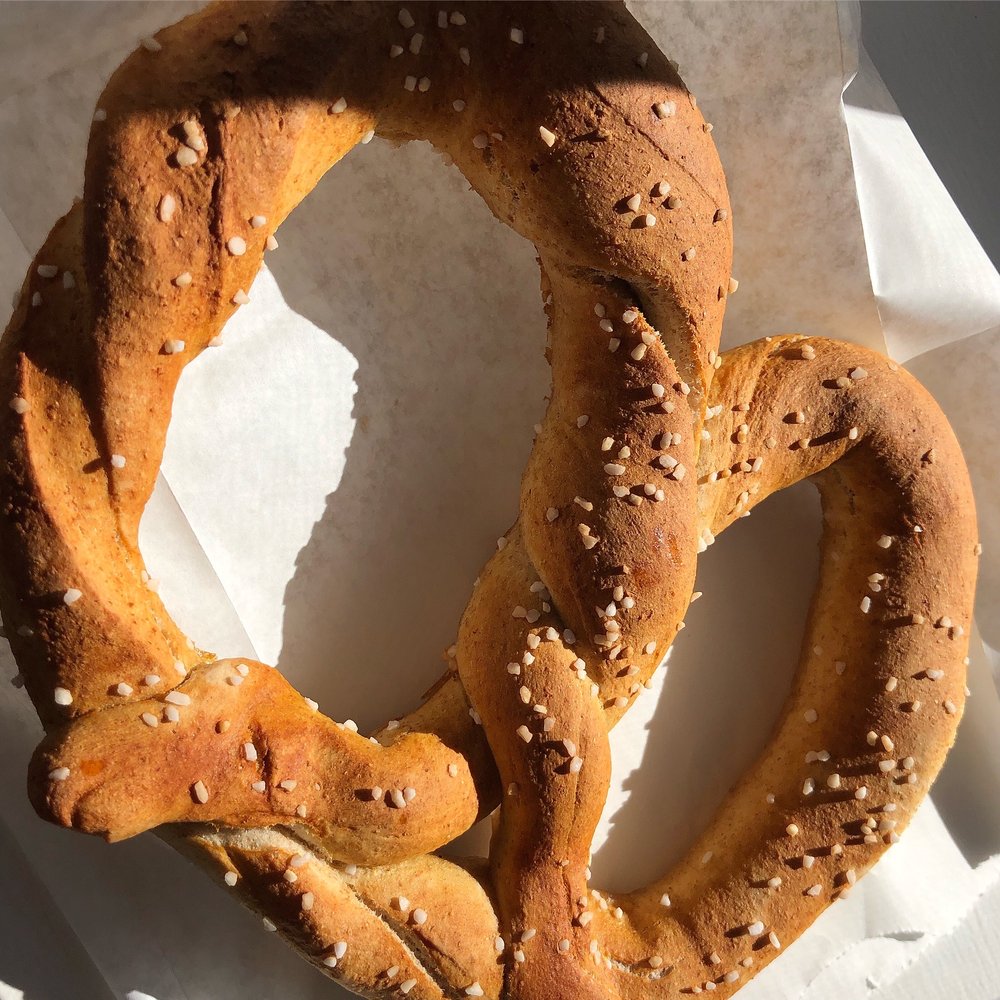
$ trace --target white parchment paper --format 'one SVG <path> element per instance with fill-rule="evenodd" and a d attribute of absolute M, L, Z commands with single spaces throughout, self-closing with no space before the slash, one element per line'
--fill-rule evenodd
<path fill-rule="evenodd" d="M 517 510 L 518 482 L 547 387 L 543 320 L 532 248 L 496 221 L 459 176 L 422 143 L 395 150 L 377 140 L 340 163 L 278 234 L 281 244 L 225 334 L 225 345 L 187 368 L 178 394 L 160 483 L 143 523 L 142 548 L 168 606 L 200 646 L 275 663 L 328 714 L 370 726 L 411 707 L 438 674 L 474 577 Z M 1000 283 L 869 67 L 841 94 L 858 69 L 857 11 L 831 4 L 634 3 L 630 6 L 681 70 L 713 125 L 733 197 L 739 289 L 726 316 L 726 347 L 775 332 L 819 333 L 890 351 L 929 384 L 957 428 L 972 469 L 986 544 L 978 611 L 994 648 L 1000 547 L 996 474 L 977 402 L 999 391 Z M 1 908 L 0 968 L 0 998 L 125 997 L 295 1000 L 345 995 L 259 928 L 261 924 L 149 835 L 111 847 L 43 825 L 27 806 L 22 775 L 40 729 L 23 694 L 0 691 L 0 892 L 24 904 Z M 789 684 L 816 564 L 819 507 L 809 486 L 775 496 L 701 558 L 698 587 L 704 591 L 655 686 L 614 733 L 615 781 L 594 849 L 594 883 L 619 890 L 643 883 L 675 860 L 764 742 Z M 1000 710 L 986 649 L 974 635 L 970 707 L 958 743 L 933 794 L 904 838 L 847 901 L 836 905 L 739 995 L 750 1000 L 877 998 L 924 949 L 954 928 L 996 878 L 1000 835 Z M 80 189 L 88 125 L 103 80 L 140 36 L 193 8 L 187 3 L 0 6 L 0 302 L 18 288 L 33 250 Z M 483 831 L 472 831 L 460 847 L 485 851 Z M 16 670 L 5 649 L 0 664 L 8 677 Z"/>

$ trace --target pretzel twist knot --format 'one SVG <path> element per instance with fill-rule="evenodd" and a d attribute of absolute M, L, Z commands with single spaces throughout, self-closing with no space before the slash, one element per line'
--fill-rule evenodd
<path fill-rule="evenodd" d="M 860 877 L 903 830 L 941 765 L 960 719 L 977 550 L 970 488 L 961 455 L 943 416 L 916 382 L 888 360 L 849 344 L 785 335 L 717 355 L 730 278 L 731 230 L 726 186 L 708 128 L 675 70 L 623 7 L 601 3 L 479 4 L 452 13 L 409 1 L 404 9 L 379 3 L 214 5 L 145 41 L 108 83 L 91 135 L 84 200 L 58 223 L 34 262 L 0 349 L 1 435 L 0 601 L 9 638 L 47 735 L 30 764 L 29 794 L 42 817 L 115 840 L 153 829 L 217 874 L 327 974 L 364 995 L 619 998 L 734 992 Z M 213 343 L 245 295 L 280 222 L 339 157 L 376 132 L 392 140 L 427 139 L 453 159 L 495 214 L 537 246 L 549 327 L 553 394 L 523 479 L 520 516 L 480 575 L 446 673 L 420 708 L 368 738 L 325 717 L 266 664 L 213 658 L 186 640 L 148 584 L 136 532 L 159 466 L 174 388 L 185 364 Z M 678 631 L 692 594 L 697 554 L 768 495 L 812 475 L 824 501 L 822 564 L 795 682 L 770 741 L 681 862 L 647 887 L 619 896 L 588 888 L 588 849 L 610 783 L 609 731 L 649 682 Z M 499 806 L 489 860 L 458 865 L 430 854 Z"/>

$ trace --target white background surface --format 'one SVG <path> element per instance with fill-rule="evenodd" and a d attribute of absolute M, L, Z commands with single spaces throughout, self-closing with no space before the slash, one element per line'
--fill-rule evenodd
<path fill-rule="evenodd" d="M 986 0 L 892 0 L 862 0 L 862 37 L 865 48 L 930 162 L 995 266 L 1000 265 L 1000 217 L 995 196 L 995 165 L 1000 159 L 1000 132 L 991 95 L 1000 90 L 1000 64 L 996 57 L 996 40 L 1000 35 L 1000 4 Z"/>
<path fill-rule="evenodd" d="M 369 725 L 407 709 L 437 674 L 473 577 L 517 509 L 517 482 L 545 390 L 542 319 L 531 249 L 503 227 L 425 147 L 390 150 L 377 141 L 340 165 L 278 234 L 282 245 L 218 350 L 191 366 L 182 381 L 164 465 L 166 483 L 144 524 L 143 550 L 172 610 L 201 644 L 229 655 L 257 650 L 334 716 Z M 1000 381 L 991 363 L 1000 313 L 998 282 L 875 80 L 859 81 L 849 94 L 850 146 L 838 97 L 854 66 L 854 10 L 810 5 L 635 5 L 636 12 L 680 67 L 713 122 L 733 195 L 740 291 L 727 318 L 727 344 L 791 329 L 884 345 L 929 383 L 962 436 L 979 494 L 987 553 L 1000 551 L 990 446 L 970 399 L 995 397 Z M 4 691 L 0 892 L 22 905 L 0 911 L 0 978 L 34 998 L 119 996 L 134 987 L 160 998 L 331 997 L 339 993 L 149 836 L 111 848 L 41 826 L 23 797 L 23 769 L 39 729 L 23 699 Z M 777 497 L 732 530 L 701 562 L 698 602 L 659 686 L 614 734 L 619 791 L 608 806 L 594 865 L 596 883 L 623 889 L 662 870 L 704 821 L 764 738 L 788 683 L 815 561 L 816 504 L 807 486 Z M 1000 910 L 994 867 L 982 860 L 1000 848 L 996 694 L 981 652 L 973 702 L 952 761 L 916 825 L 849 902 L 835 907 L 740 997 L 930 999 L 993 1000 L 983 985 L 1000 978 L 983 934 Z M 140 35 L 173 18 L 180 5 L 0 6 L 0 296 L 18 286 L 32 251 L 79 187 L 88 120 L 102 79 Z M 747 588 L 744 569 L 776 550 L 784 561 Z M 995 574 L 980 591 L 980 617 L 995 628 Z M 810 544 L 788 547 L 789 526 Z M 691 766 L 711 755 L 714 771 Z"/>

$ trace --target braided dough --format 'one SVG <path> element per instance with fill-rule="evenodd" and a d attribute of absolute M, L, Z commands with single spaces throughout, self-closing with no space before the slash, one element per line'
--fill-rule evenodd
<path fill-rule="evenodd" d="M 36 258 L 1 346 L 0 607 L 27 689 L 47 732 L 31 763 L 28 794 L 42 817 L 116 841 L 151 828 L 219 877 L 326 973 L 363 995 L 622 998 L 735 991 L 855 882 L 901 833 L 940 767 L 963 710 L 965 657 L 975 574 L 975 522 L 965 465 L 946 421 L 922 388 L 891 361 L 849 344 L 787 335 L 716 355 L 730 281 L 731 233 L 727 190 L 708 127 L 673 67 L 621 5 L 482 3 L 451 12 L 409 1 L 404 8 L 379 3 L 214 5 L 145 41 L 108 83 L 90 138 L 84 200 L 57 224 Z M 549 327 L 553 395 L 522 482 L 521 515 L 485 568 L 464 615 L 449 670 L 417 711 L 368 738 L 325 717 L 266 664 L 215 658 L 186 641 L 147 582 L 136 532 L 160 462 L 176 380 L 241 304 L 279 223 L 336 160 L 375 132 L 394 141 L 427 139 L 453 159 L 496 215 L 537 246 Z M 795 682 L 769 744 L 680 863 L 645 889 L 613 896 L 588 887 L 588 849 L 609 785 L 608 731 L 643 690 L 683 623 L 699 551 L 770 494 L 812 475 L 823 499 L 822 565 Z M 499 806 L 489 860 L 460 865 L 430 854 Z"/>

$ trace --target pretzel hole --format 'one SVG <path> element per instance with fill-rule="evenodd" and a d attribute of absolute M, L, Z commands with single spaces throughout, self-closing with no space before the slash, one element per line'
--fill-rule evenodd
<path fill-rule="evenodd" d="M 443 169 L 438 154 L 425 142 L 394 148 L 377 139 L 338 163 L 280 228 L 280 249 L 267 255 L 266 266 L 224 334 L 224 343 L 187 365 L 179 387 L 162 471 L 182 507 L 197 509 L 197 538 L 210 540 L 223 588 L 254 624 L 257 658 L 276 664 L 297 688 L 333 719 L 355 718 L 364 733 L 414 708 L 441 671 L 441 652 L 451 644 L 471 586 L 499 536 L 517 517 L 519 482 L 550 379 L 544 359 L 545 325 L 533 247 L 497 221 L 456 170 Z M 226 654 L 234 650 L 230 634 L 206 632 L 185 570 L 170 547 L 179 540 L 172 527 L 156 546 L 145 531 L 141 548 L 170 611 L 200 646 Z M 196 455 L 207 456 L 225 490 L 205 504 Z M 378 198 L 407 208 L 406 212 L 372 212 L 372 175 L 381 178 Z M 242 381 L 251 357 L 259 358 L 252 386 Z M 277 518 L 282 539 L 267 537 Z M 276 425 L 275 413 L 294 414 Z"/>
<path fill-rule="evenodd" d="M 676 639 L 664 666 L 654 675 L 652 688 L 634 700 L 624 723 L 611 732 L 612 790 L 593 843 L 592 882 L 610 891 L 625 891 L 648 883 L 681 858 L 710 819 L 734 783 L 764 747 L 792 685 L 809 602 L 818 570 L 819 502 L 815 490 L 803 483 L 776 494 L 754 509 L 752 518 L 737 521 L 700 558 L 695 589 L 705 593 L 686 613 L 687 628 Z M 754 565 L 768 565 L 767 586 L 757 586 Z M 655 824 L 657 837 L 649 838 L 650 824 Z M 645 732 L 644 741 L 637 741 L 635 732 Z M 669 781 L 664 780 L 664 768 L 669 766 Z"/>

